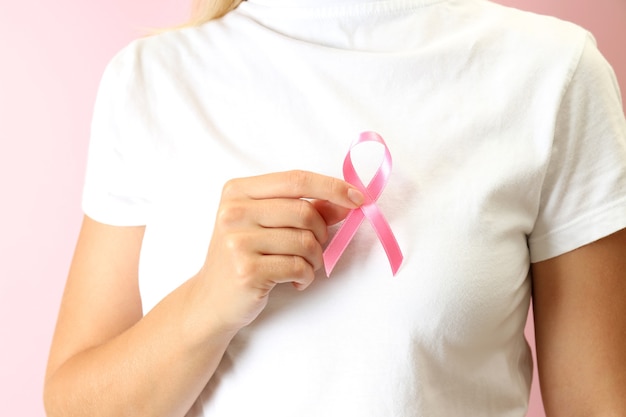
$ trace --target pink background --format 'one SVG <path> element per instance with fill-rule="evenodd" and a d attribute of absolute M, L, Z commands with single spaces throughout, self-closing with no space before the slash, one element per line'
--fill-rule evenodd
<path fill-rule="evenodd" d="M 80 198 L 92 105 L 102 70 L 112 55 L 130 40 L 145 33 L 145 29 L 168 26 L 182 21 L 188 13 L 188 6 L 181 7 L 178 0 L 94 0 L 18 1 L 0 0 L 0 371 L 0 416 L 44 417 L 41 395 L 45 362 L 63 286 L 81 219 Z M 613 65 L 626 93 L 626 55 L 622 53 L 626 37 L 626 1 L 618 0 L 500 0 L 505 4 L 561 17 L 578 23 L 594 33 L 604 54 Z M 544 416 L 535 384 L 529 416 Z M 528 333 L 532 343 L 532 329 Z"/>

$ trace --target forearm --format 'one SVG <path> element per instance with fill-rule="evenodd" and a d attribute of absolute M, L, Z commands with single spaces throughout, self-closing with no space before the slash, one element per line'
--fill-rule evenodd
<path fill-rule="evenodd" d="M 75 355 L 51 374 L 46 382 L 45 395 L 45 405 L 49 417 L 66 416 L 162 416 L 183 416 L 191 406 L 214 372 L 234 333 L 220 330 L 217 325 L 188 310 L 193 284 L 191 279 L 167 297 L 148 314 L 128 330 L 107 342 Z M 198 332 L 200 324 L 204 327 Z"/>

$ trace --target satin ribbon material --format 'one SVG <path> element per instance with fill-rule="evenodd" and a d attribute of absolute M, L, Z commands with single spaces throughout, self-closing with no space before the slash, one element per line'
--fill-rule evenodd
<path fill-rule="evenodd" d="M 343 169 L 344 179 L 360 190 L 365 195 L 365 201 L 362 206 L 351 211 L 324 251 L 323 258 L 327 276 L 329 276 L 341 256 L 363 221 L 365 217 L 370 221 L 385 251 L 391 267 L 394 277 L 403 261 L 403 255 L 391 228 L 376 203 L 387 183 L 391 171 L 392 161 L 390 152 L 382 137 L 374 132 L 363 132 L 352 144 L 344 160 Z M 351 149 L 364 142 L 378 142 L 384 146 L 384 158 L 367 187 L 363 184 L 355 170 L 351 158 Z"/>

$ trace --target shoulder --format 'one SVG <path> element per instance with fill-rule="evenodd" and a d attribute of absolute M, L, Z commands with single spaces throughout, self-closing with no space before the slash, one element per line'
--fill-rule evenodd
<path fill-rule="evenodd" d="M 225 55 L 233 55 L 237 49 L 232 42 L 241 42 L 241 36 L 236 35 L 237 30 L 233 28 L 233 20 L 238 20 L 229 17 L 210 21 L 201 25 L 172 29 L 145 36 L 132 41 L 116 53 L 109 62 L 105 70 L 105 76 L 118 79 L 118 82 L 139 83 L 144 88 L 148 87 L 155 82 L 161 83 L 165 80 L 175 78 L 179 79 L 194 75 L 205 70 L 207 66 L 214 67 L 220 63 Z"/>
<path fill-rule="evenodd" d="M 506 80 L 507 86 L 519 85 L 526 91 L 533 91 L 542 95 L 549 94 L 556 100 L 564 93 L 581 62 L 594 52 L 598 55 L 595 39 L 587 30 L 573 23 L 550 16 L 538 14 L 509 7 L 483 0 L 451 0 L 450 4 L 461 9 L 458 13 L 462 26 L 456 34 L 464 44 L 471 43 L 471 57 L 474 63 L 478 62 L 483 72 L 493 74 L 497 79 Z"/>
<path fill-rule="evenodd" d="M 139 120 L 161 108 L 164 104 L 179 100 L 180 96 L 193 91 L 199 85 L 198 81 L 206 71 L 206 66 L 213 62 L 219 62 L 219 58 L 215 58 L 217 48 L 211 47 L 209 43 L 215 43 L 213 29 L 201 26 L 166 31 L 134 40 L 117 52 L 106 65 L 101 79 L 97 102 L 113 107 L 109 113 L 117 113 L 126 120 L 133 119 Z M 135 113 L 140 113 L 141 117 L 137 118 Z"/>
<path fill-rule="evenodd" d="M 167 31 L 140 38 L 132 41 L 116 53 L 109 62 L 104 74 L 129 80 L 135 78 L 146 78 L 164 71 L 171 70 L 184 63 L 193 55 L 193 51 L 202 36 L 202 29 L 193 27 Z"/>
<path fill-rule="evenodd" d="M 569 43 L 573 40 L 580 39 L 588 34 L 587 30 L 576 24 L 553 16 L 539 14 L 483 0 L 474 0 L 473 6 L 482 22 L 500 34 L 517 35 L 531 41 L 541 40 L 547 42 L 547 46 L 554 44 Z"/>
<path fill-rule="evenodd" d="M 483 41 L 495 48 L 508 51 L 516 54 L 519 60 L 538 58 L 548 60 L 565 60 L 576 61 L 582 52 L 585 44 L 588 40 L 595 42 L 589 32 L 576 24 L 551 16 L 543 15 L 506 6 L 482 0 L 469 1 L 467 6 L 473 15 L 475 30 L 480 32 Z"/>

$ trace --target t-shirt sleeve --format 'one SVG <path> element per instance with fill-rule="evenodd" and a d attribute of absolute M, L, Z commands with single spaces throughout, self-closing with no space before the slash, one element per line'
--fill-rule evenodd
<path fill-rule="evenodd" d="M 618 85 L 613 71 L 596 47 L 594 40 L 589 35 L 563 97 L 557 119 L 551 157 L 542 187 L 539 211 L 533 232 L 529 237 L 531 262 L 539 262 L 565 253 L 609 235 L 626 227 L 626 125 Z"/>
<path fill-rule="evenodd" d="M 146 120 L 143 116 L 141 89 L 141 75 L 137 69 L 135 54 L 131 54 L 128 48 L 115 56 L 105 69 L 99 88 L 93 115 L 82 204 L 83 211 L 88 216 L 102 223 L 119 226 L 145 225 L 150 202 L 150 171 L 151 145 L 146 139 L 141 126 Z"/>

